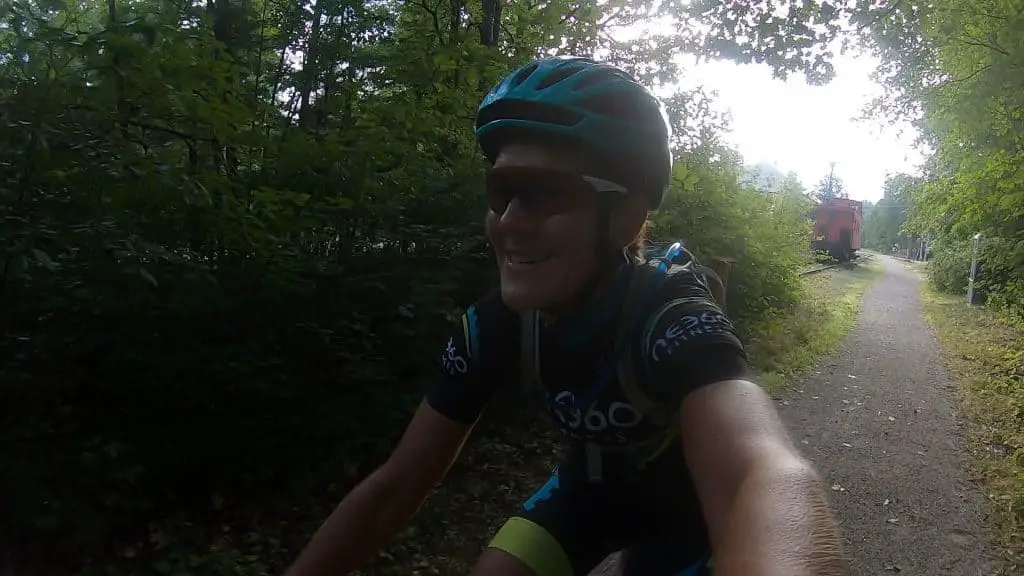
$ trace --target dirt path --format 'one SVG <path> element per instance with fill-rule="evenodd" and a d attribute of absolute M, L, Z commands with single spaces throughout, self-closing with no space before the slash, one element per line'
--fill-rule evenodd
<path fill-rule="evenodd" d="M 982 525 L 984 500 L 978 489 L 968 481 L 961 457 L 961 425 L 955 412 L 954 383 L 940 363 L 938 342 L 921 314 L 917 275 L 889 257 L 881 257 L 886 272 L 865 294 L 857 323 L 838 351 L 779 401 L 780 412 L 800 450 L 815 463 L 831 488 L 832 505 L 840 520 L 842 537 L 856 575 L 988 575 L 996 573 Z"/>

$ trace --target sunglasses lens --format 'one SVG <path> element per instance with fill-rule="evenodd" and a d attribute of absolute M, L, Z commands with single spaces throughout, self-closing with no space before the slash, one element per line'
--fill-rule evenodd
<path fill-rule="evenodd" d="M 488 175 L 488 192 L 490 209 L 497 214 L 503 214 L 513 199 L 518 198 L 521 207 L 531 214 L 545 216 L 566 212 L 575 208 L 592 188 L 576 175 L 557 171 L 511 171 L 499 173 L 495 171 Z"/>
<path fill-rule="evenodd" d="M 487 187 L 489 207 L 496 214 L 503 215 L 515 194 L 514 188 L 501 178 L 489 175 L 487 181 Z"/>

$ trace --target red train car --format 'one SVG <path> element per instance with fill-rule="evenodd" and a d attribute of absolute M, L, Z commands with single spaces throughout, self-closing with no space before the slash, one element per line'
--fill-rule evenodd
<path fill-rule="evenodd" d="M 828 252 L 832 257 L 841 262 L 846 262 L 853 258 L 861 246 L 861 239 L 863 224 L 862 202 L 845 198 L 833 198 L 822 202 L 816 206 L 813 213 L 814 225 L 814 249 Z"/>

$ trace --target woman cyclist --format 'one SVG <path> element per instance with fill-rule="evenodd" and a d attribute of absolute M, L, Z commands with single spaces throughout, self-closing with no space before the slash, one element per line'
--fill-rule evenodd
<path fill-rule="evenodd" d="M 491 166 L 485 182 L 490 206 L 485 223 L 500 273 L 500 288 L 470 306 L 442 352 L 438 384 L 423 401 L 391 458 L 347 495 L 287 573 L 291 576 L 342 575 L 368 560 L 404 526 L 448 470 L 496 387 L 526 385 L 546 404 L 556 424 L 572 439 L 569 451 L 552 476 L 497 533 L 472 570 L 474 575 L 584 576 L 612 551 L 623 550 L 625 575 L 710 575 L 710 556 L 716 576 L 837 575 L 844 570 L 836 532 L 818 475 L 791 445 L 769 397 L 751 382 L 743 347 L 700 276 L 689 266 L 660 267 L 641 261 L 640 250 L 648 214 L 659 206 L 671 178 L 670 129 L 661 103 L 622 69 L 583 58 L 539 59 L 509 75 L 486 96 L 477 114 L 476 135 Z"/>

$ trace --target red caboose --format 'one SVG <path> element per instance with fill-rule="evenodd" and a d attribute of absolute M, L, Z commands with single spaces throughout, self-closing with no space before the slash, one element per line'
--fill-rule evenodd
<path fill-rule="evenodd" d="M 861 246 L 861 236 L 863 224 L 862 202 L 845 198 L 833 198 L 822 202 L 814 208 L 814 249 L 826 251 L 834 258 L 842 262 L 850 260 Z"/>

